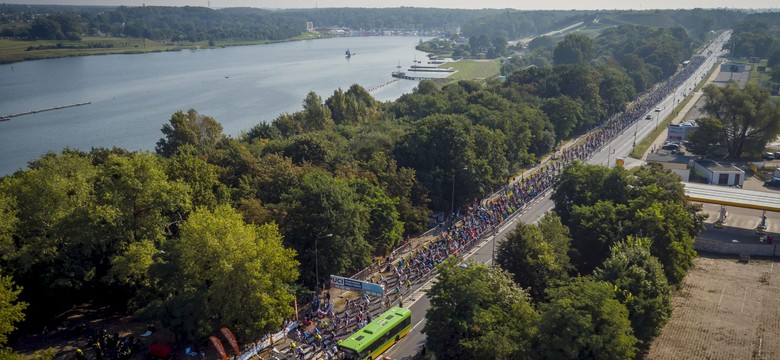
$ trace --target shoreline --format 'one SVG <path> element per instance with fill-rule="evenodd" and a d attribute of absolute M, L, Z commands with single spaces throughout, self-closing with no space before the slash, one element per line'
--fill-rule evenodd
<path fill-rule="evenodd" d="M 306 37 L 301 36 L 293 38 L 273 41 L 267 40 L 230 41 L 225 43 L 217 43 L 212 46 L 200 43 L 167 45 L 151 40 L 139 38 L 131 38 L 121 39 L 117 38 L 103 39 L 105 41 L 118 41 L 138 43 L 148 41 L 152 47 L 148 49 L 139 49 L 138 46 L 117 48 L 110 47 L 102 48 L 54 48 L 42 50 L 25 50 L 5 49 L 0 45 L 0 65 L 4 65 L 39 60 L 87 56 L 118 55 L 130 55 L 180 51 L 187 50 L 216 49 L 229 47 L 263 45 L 301 41 L 339 38 L 343 38 L 336 36 L 320 36 Z M 18 48 L 27 48 L 36 45 L 47 44 L 47 46 L 54 46 L 58 43 L 66 43 L 58 40 L 38 40 L 34 41 L 24 40 L 0 39 L 0 44 L 12 44 L 19 45 Z M 385 35 L 370 35 L 361 37 L 382 37 Z M 81 41 L 66 42 L 72 44 L 80 44 Z M 100 42 L 100 38 L 88 38 Z M 61 51 L 62 53 L 51 53 L 51 51 Z M 29 54 L 35 54 L 38 56 L 23 56 Z"/>

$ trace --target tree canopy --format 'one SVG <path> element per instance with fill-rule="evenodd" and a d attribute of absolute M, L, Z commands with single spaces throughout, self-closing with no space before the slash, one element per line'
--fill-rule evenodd
<path fill-rule="evenodd" d="M 156 311 L 164 324 L 189 341 L 205 338 L 222 326 L 229 325 L 238 337 L 247 341 L 258 338 L 268 331 L 274 330 L 293 313 L 292 303 L 295 299 L 290 286 L 298 277 L 297 263 L 294 251 L 283 247 L 281 235 L 274 224 L 256 225 L 246 224 L 239 213 L 227 205 L 220 205 L 212 211 L 205 208 L 197 208 L 180 227 L 180 236 L 167 242 L 161 255 L 163 262 L 151 269 L 160 293 L 159 300 L 151 301 L 149 311 Z"/>
<path fill-rule="evenodd" d="M 625 240 L 615 243 L 612 247 L 610 256 L 596 271 L 593 277 L 613 284 L 617 289 L 616 298 L 626 306 L 634 335 L 640 340 L 640 347 L 648 348 L 652 339 L 657 336 L 672 314 L 671 290 L 661 264 L 656 257 L 652 257 L 650 239 L 630 237 Z"/>
<path fill-rule="evenodd" d="M 686 203 L 679 177 L 656 166 L 641 167 L 628 173 L 621 168 L 608 169 L 603 167 L 574 163 L 564 169 L 552 198 L 555 203 L 555 210 L 570 229 L 576 254 L 574 258 L 575 265 L 580 272 L 588 274 L 609 257 L 612 245 L 630 235 L 652 238 L 651 253 L 660 259 L 667 277 L 671 283 L 680 283 L 686 272 L 692 265 L 696 253 L 693 247 L 693 238 L 701 229 L 705 215 L 701 213 L 700 208 Z"/>
<path fill-rule="evenodd" d="M 18 300 L 21 289 L 15 285 L 11 277 L 0 273 L 0 352 L 7 346 L 8 340 L 8 335 L 15 330 L 15 324 L 23 321 L 25 316 L 24 311 L 27 307 L 27 303 Z"/>
<path fill-rule="evenodd" d="M 712 117 L 711 123 L 701 129 L 702 133 L 693 137 L 696 141 L 699 150 L 707 150 L 716 145 L 724 145 L 728 150 L 728 157 L 733 158 L 739 158 L 745 153 L 757 154 L 763 151 L 767 144 L 780 134 L 780 106 L 776 102 L 771 100 L 767 89 L 753 84 L 746 84 L 742 90 L 735 82 L 722 87 L 710 85 L 704 88 L 705 104 L 703 108 L 705 113 Z M 720 129 L 724 130 L 720 138 L 711 133 Z"/>
<path fill-rule="evenodd" d="M 593 39 L 584 34 L 567 34 L 561 42 L 558 43 L 553 52 L 553 60 L 556 65 L 587 65 L 593 58 L 595 53 Z"/>
<path fill-rule="evenodd" d="M 565 285 L 547 290 L 550 301 L 542 307 L 542 315 L 539 322 L 538 347 L 540 359 L 609 359 L 620 360 L 633 358 L 637 351 L 636 345 L 637 341 L 633 334 L 626 307 L 618 300 L 611 284 L 586 278 L 577 278 Z"/>
<path fill-rule="evenodd" d="M 554 285 L 559 281 L 565 281 L 568 277 L 571 266 L 568 255 L 570 238 L 567 228 L 561 224 L 560 220 L 556 215 L 546 214 L 540 221 L 539 225 L 529 224 L 519 224 L 498 246 L 496 260 L 497 264 L 512 274 L 515 282 L 522 288 L 526 289 L 537 303 L 543 301 L 546 288 Z"/>
<path fill-rule="evenodd" d="M 480 358 L 503 359 L 530 359 L 532 355 L 531 341 L 538 315 L 531 305 L 529 296 L 512 281 L 510 275 L 496 267 L 489 268 L 481 264 L 472 263 L 462 266 L 456 260 L 445 262 L 439 269 L 439 274 L 436 281 L 429 291 L 431 305 L 426 314 L 426 323 L 422 332 L 427 333 L 426 344 L 438 357 L 450 359 L 471 359 Z"/>

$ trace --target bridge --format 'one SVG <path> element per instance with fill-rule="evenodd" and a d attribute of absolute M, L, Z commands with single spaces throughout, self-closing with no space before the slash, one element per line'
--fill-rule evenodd
<path fill-rule="evenodd" d="M 722 228 L 727 216 L 726 206 L 754 209 L 763 211 L 759 224 L 755 230 L 757 234 L 764 235 L 766 228 L 766 211 L 780 212 L 780 194 L 764 192 L 712 185 L 689 183 L 683 183 L 685 196 L 686 200 L 696 202 L 715 204 L 721 205 L 721 208 L 718 219 L 714 225 L 717 228 Z"/>
<path fill-rule="evenodd" d="M 753 209 L 767 211 L 780 212 L 780 194 L 765 192 L 713 185 L 690 183 L 683 183 L 686 200 L 690 201 Z"/>

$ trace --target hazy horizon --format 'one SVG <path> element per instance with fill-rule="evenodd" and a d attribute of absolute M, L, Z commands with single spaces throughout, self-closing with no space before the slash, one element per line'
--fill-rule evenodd
<path fill-rule="evenodd" d="M 691 9 L 695 8 L 712 9 L 717 8 L 740 9 L 778 9 L 780 5 L 774 0 L 751 0 L 740 2 L 721 0 L 693 0 L 682 2 L 675 0 L 629 1 L 607 0 L 595 0 L 584 3 L 565 0 L 551 0 L 540 2 L 522 2 L 506 0 L 488 0 L 476 1 L 454 0 L 428 0 L 424 2 L 409 0 L 370 1 L 360 0 L 289 0 L 285 1 L 273 0 L 20 0 L 6 3 L 10 4 L 37 5 L 65 5 L 152 6 L 195 6 L 215 8 L 246 7 L 273 9 L 316 8 L 386 8 L 409 7 L 461 9 L 504 9 L 527 10 L 644 10 L 667 9 Z"/>

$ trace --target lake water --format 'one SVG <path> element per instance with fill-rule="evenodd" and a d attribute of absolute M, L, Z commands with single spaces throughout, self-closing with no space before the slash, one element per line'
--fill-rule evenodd
<path fill-rule="evenodd" d="M 225 134 L 234 136 L 258 123 L 271 121 L 279 115 L 301 110 L 304 97 L 313 90 L 325 100 L 339 87 L 345 90 L 355 82 L 370 90 L 373 96 L 381 101 L 393 100 L 413 89 L 418 81 L 402 80 L 393 81 L 391 74 L 399 64 L 407 68 L 414 59 L 426 59 L 425 54 L 414 49 L 420 37 L 362 37 L 325 39 L 252 46 L 132 55 L 109 55 L 42 60 L 0 65 L 0 116 L 77 103 L 92 102 L 88 105 L 17 117 L 0 123 L 0 176 L 9 174 L 49 151 L 57 152 L 66 147 L 88 151 L 93 147 L 120 147 L 130 150 L 151 150 L 162 135 L 160 130 L 175 111 L 193 108 L 202 114 L 212 116 L 223 125 Z M 356 54 L 349 59 L 344 56 L 347 49 Z"/>

